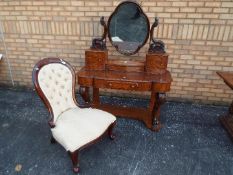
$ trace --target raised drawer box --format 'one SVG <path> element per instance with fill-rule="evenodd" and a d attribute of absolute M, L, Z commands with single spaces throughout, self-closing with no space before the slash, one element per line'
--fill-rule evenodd
<path fill-rule="evenodd" d="M 146 56 L 146 62 L 145 66 L 146 72 L 157 74 L 160 74 L 165 72 L 167 68 L 168 60 L 168 54 L 165 53 L 163 54 L 148 53 Z"/>
<path fill-rule="evenodd" d="M 85 68 L 88 70 L 105 70 L 105 63 L 108 57 L 108 53 L 106 49 L 106 51 L 97 50 L 93 50 L 89 49 L 91 50 L 86 50 L 85 53 Z"/>

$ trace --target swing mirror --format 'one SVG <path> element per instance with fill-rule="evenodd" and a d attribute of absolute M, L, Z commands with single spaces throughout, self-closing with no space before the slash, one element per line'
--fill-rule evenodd
<path fill-rule="evenodd" d="M 119 53 L 126 55 L 131 55 L 137 53 L 142 46 L 147 42 L 149 35 L 150 26 L 148 18 L 143 11 L 140 6 L 140 5 L 135 2 L 130 1 L 127 1 L 120 3 L 110 17 L 108 21 L 108 33 L 109 39 L 112 45 L 116 48 Z"/>

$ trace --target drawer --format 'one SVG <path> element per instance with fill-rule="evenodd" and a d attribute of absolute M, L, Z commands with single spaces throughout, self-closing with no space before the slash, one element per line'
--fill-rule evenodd
<path fill-rule="evenodd" d="M 145 67 L 147 72 L 154 73 L 161 73 L 166 71 L 168 62 L 168 55 L 166 54 L 147 54 L 146 57 L 146 63 Z"/>
<path fill-rule="evenodd" d="M 93 70 L 104 70 L 105 68 L 105 62 L 107 58 L 107 51 L 101 51 L 87 50 L 85 53 L 85 65 L 86 69 Z"/>
<path fill-rule="evenodd" d="M 122 60 L 108 60 L 106 63 L 106 69 L 110 71 L 114 71 L 131 72 L 144 72 L 145 63 L 141 61 L 130 61 L 124 60 L 126 61 Z"/>
<path fill-rule="evenodd" d="M 108 65 L 107 63 L 106 68 L 107 70 L 111 71 L 115 71 L 130 72 L 144 72 L 144 66 L 139 67 L 138 65 L 138 67 L 134 66 L 135 67 L 131 66 L 117 65 Z"/>
<path fill-rule="evenodd" d="M 150 91 L 151 87 L 151 83 L 149 82 L 139 82 L 123 81 L 109 80 L 95 79 L 94 82 L 94 86 L 100 88 L 115 89 L 124 90 L 141 91 Z"/>

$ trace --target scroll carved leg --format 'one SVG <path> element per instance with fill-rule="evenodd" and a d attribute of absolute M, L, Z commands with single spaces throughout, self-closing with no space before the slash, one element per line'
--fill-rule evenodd
<path fill-rule="evenodd" d="M 86 87 L 80 86 L 79 91 L 80 94 L 83 99 L 86 103 L 90 103 L 89 89 L 89 87 Z"/>
<path fill-rule="evenodd" d="M 74 173 L 78 173 L 80 169 L 79 167 L 78 160 L 78 151 L 74 151 L 76 152 L 69 152 L 69 154 L 71 158 L 73 166 L 73 169 Z"/>
<path fill-rule="evenodd" d="M 114 140 L 116 136 L 115 135 L 113 132 L 114 127 L 116 124 L 116 122 L 115 122 L 111 124 L 108 129 L 108 134 L 110 138 L 110 139 Z"/>
<path fill-rule="evenodd" d="M 162 127 L 162 125 L 160 121 L 160 110 L 161 106 L 165 101 L 165 97 L 160 97 L 160 94 L 155 92 L 152 92 L 151 97 L 150 106 L 151 118 L 150 118 L 152 123 L 150 128 L 153 132 L 154 131 L 158 132 Z"/>
<path fill-rule="evenodd" d="M 161 105 L 159 103 L 158 106 L 155 108 L 157 108 L 153 119 L 153 126 L 152 130 L 157 132 L 161 130 L 160 129 L 162 128 L 162 125 L 160 119 L 160 109 Z"/>

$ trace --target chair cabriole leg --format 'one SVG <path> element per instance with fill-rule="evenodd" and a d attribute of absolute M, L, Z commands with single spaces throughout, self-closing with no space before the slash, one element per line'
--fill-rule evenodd
<path fill-rule="evenodd" d="M 111 140 L 114 140 L 116 136 L 115 135 L 113 132 L 113 129 L 116 123 L 117 122 L 115 122 L 111 124 L 108 129 L 108 134 Z"/>
<path fill-rule="evenodd" d="M 78 173 L 79 171 L 78 156 L 78 151 L 74 151 L 76 152 L 69 152 L 69 154 L 71 158 L 73 166 L 73 171 L 74 173 Z"/>
<path fill-rule="evenodd" d="M 57 143 L 57 142 L 52 135 L 50 139 L 51 144 L 53 144 Z"/>

